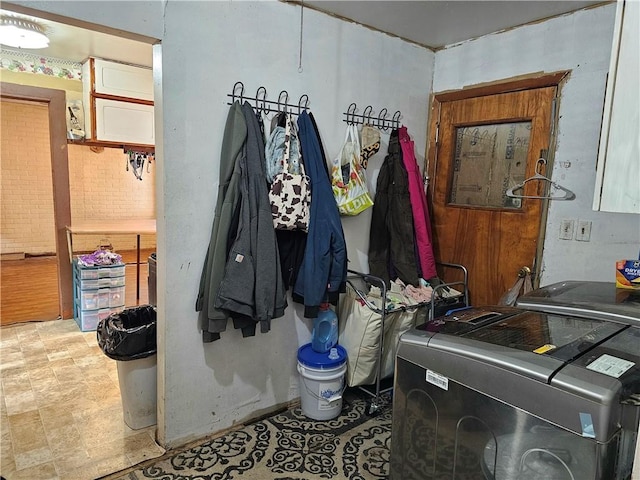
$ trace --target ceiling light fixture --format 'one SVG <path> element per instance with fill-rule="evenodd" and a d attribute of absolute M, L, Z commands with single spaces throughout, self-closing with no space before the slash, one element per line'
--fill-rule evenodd
<path fill-rule="evenodd" d="M 34 49 L 46 48 L 49 44 L 49 40 L 41 26 L 35 22 L 27 19 L 7 16 L 2 16 L 0 23 L 0 44 L 17 48 Z"/>

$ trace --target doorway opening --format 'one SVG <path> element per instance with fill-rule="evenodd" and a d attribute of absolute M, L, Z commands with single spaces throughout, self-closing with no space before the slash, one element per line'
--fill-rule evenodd
<path fill-rule="evenodd" d="M 60 318 L 58 279 L 58 268 L 56 259 L 55 224 L 51 156 L 49 138 L 48 104 L 2 98 L 1 132 L 3 159 L 1 182 L 1 192 L 2 200 L 0 206 L 3 231 L 2 239 L 1 292 L 1 325 L 33 320 L 51 320 Z"/>
<path fill-rule="evenodd" d="M 28 312 L 22 312 L 22 320 L 39 320 L 74 317 L 71 263 L 66 227 L 72 225 L 72 220 L 97 219 L 117 220 L 123 215 L 140 218 L 146 215 L 155 216 L 155 176 L 147 164 L 144 181 L 132 187 L 123 183 L 111 189 L 118 177 L 128 181 L 131 173 L 125 174 L 125 151 L 117 148 L 92 147 L 89 154 L 89 146 L 78 144 L 67 144 L 67 107 L 81 103 L 83 88 L 80 71 L 81 63 L 92 57 L 107 58 L 113 61 L 150 67 L 153 63 L 153 46 L 157 39 L 123 32 L 73 19 L 12 5 L 5 13 L 18 16 L 28 16 L 43 25 L 50 38 L 50 46 L 33 52 L 2 49 L 4 67 L 2 99 L 18 102 L 39 102 L 43 109 L 49 109 L 49 125 L 61 127 L 57 132 L 45 125 L 44 129 L 51 137 L 51 158 L 50 169 L 52 176 L 47 189 L 38 184 L 40 197 L 51 197 L 50 191 L 53 185 L 53 198 L 55 245 L 33 248 L 29 245 L 16 245 L 20 239 L 11 239 L 13 248 L 4 248 L 6 244 L 3 237 L 2 254 L 24 251 L 28 256 L 48 254 L 55 257 L 54 276 L 58 277 L 55 288 L 60 292 L 52 292 L 51 288 L 43 295 L 59 297 L 59 310 L 55 316 L 42 312 L 28 319 Z M 103 235 L 83 237 L 72 246 L 81 248 L 76 253 L 87 253 L 102 245 Z M 136 249 L 135 235 L 116 238 L 119 249 Z M 50 92 L 62 92 L 62 110 L 54 113 L 49 97 Z M 99 187 L 93 196 L 84 186 L 90 184 L 101 185 L 100 175 L 112 182 L 101 191 Z M 18 225 L 24 231 L 34 231 L 43 223 L 39 218 L 32 223 Z M 155 234 L 153 239 L 142 237 L 142 246 L 155 250 Z M 26 190 L 33 189 L 31 182 L 21 182 L 19 188 Z M 64 163 L 55 160 L 53 152 L 66 156 Z M 49 154 L 38 151 L 38 160 L 42 163 Z M 141 201 L 144 192 L 149 190 L 149 185 L 154 185 L 154 190 Z M 111 204 L 113 193 L 117 198 L 114 205 L 120 205 L 120 211 Z M 82 185 L 84 192 L 79 193 L 73 185 Z M 43 209 L 38 209 L 38 218 L 46 215 Z M 84 105 L 85 115 L 89 115 L 89 105 Z M 136 193 L 119 196 L 123 191 Z M 36 210 L 34 204 L 24 209 Z M 107 164 L 112 170 L 105 174 Z M 3 260 L 12 256 L 3 255 Z"/>
<path fill-rule="evenodd" d="M 70 224 L 71 215 L 70 207 L 68 161 L 65 123 L 58 120 L 65 117 L 65 91 L 7 83 L 2 82 L 1 96 L 3 101 L 26 102 L 32 105 L 47 107 L 48 130 L 53 200 L 54 226 L 58 287 L 59 291 L 58 300 L 59 315 L 63 318 L 70 318 L 73 314 L 72 282 L 70 258 L 66 250 L 66 239 L 65 226 Z M 24 168 L 28 173 L 28 161 Z"/>

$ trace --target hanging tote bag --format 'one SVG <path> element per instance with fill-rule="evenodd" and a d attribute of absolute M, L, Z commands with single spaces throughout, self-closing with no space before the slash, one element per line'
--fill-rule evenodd
<path fill-rule="evenodd" d="M 307 232 L 309 227 L 311 196 L 310 178 L 305 174 L 303 163 L 299 162 L 300 174 L 289 173 L 289 164 L 292 142 L 299 142 L 293 130 L 290 115 L 287 113 L 285 132 L 285 145 L 282 160 L 282 170 L 275 175 L 269 190 L 269 197 L 274 228 L 281 230 L 299 230 Z M 296 151 L 300 152 L 299 144 Z"/>
<path fill-rule="evenodd" d="M 364 124 L 361 130 L 361 145 L 360 166 L 365 169 L 367 168 L 369 159 L 379 151 L 380 147 L 380 130 L 369 124 Z"/>
<path fill-rule="evenodd" d="M 340 153 L 333 161 L 331 171 L 331 177 L 333 193 L 341 215 L 357 215 L 373 205 L 373 200 L 369 194 L 366 182 L 365 171 L 360 164 L 361 152 L 357 125 L 347 125 L 346 137 Z"/>

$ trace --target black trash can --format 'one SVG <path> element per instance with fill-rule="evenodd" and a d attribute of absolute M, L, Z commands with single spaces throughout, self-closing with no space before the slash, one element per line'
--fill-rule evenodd
<path fill-rule="evenodd" d="M 125 309 L 121 313 L 113 314 L 99 322 L 96 332 L 98 344 L 102 350 L 108 357 L 117 361 L 117 369 L 123 408 L 124 421 L 131 429 L 140 429 L 156 424 L 157 371 L 156 348 L 156 309 L 149 304 Z"/>

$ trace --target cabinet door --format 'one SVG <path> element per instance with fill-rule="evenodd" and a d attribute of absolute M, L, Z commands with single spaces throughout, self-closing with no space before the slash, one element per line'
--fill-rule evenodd
<path fill-rule="evenodd" d="M 640 213 L 640 116 L 639 112 L 640 58 L 637 53 L 640 43 L 640 1 L 618 1 L 611 62 L 607 85 L 598 159 L 596 183 L 593 210 L 627 213 Z"/>
<path fill-rule="evenodd" d="M 151 69 L 102 60 L 103 59 L 94 59 L 94 73 L 95 77 L 94 90 L 95 93 L 114 95 L 122 97 L 153 101 L 153 74 Z"/>
<path fill-rule="evenodd" d="M 135 144 L 154 145 L 154 106 L 139 104 L 103 99 L 95 99 L 96 140 Z"/>

